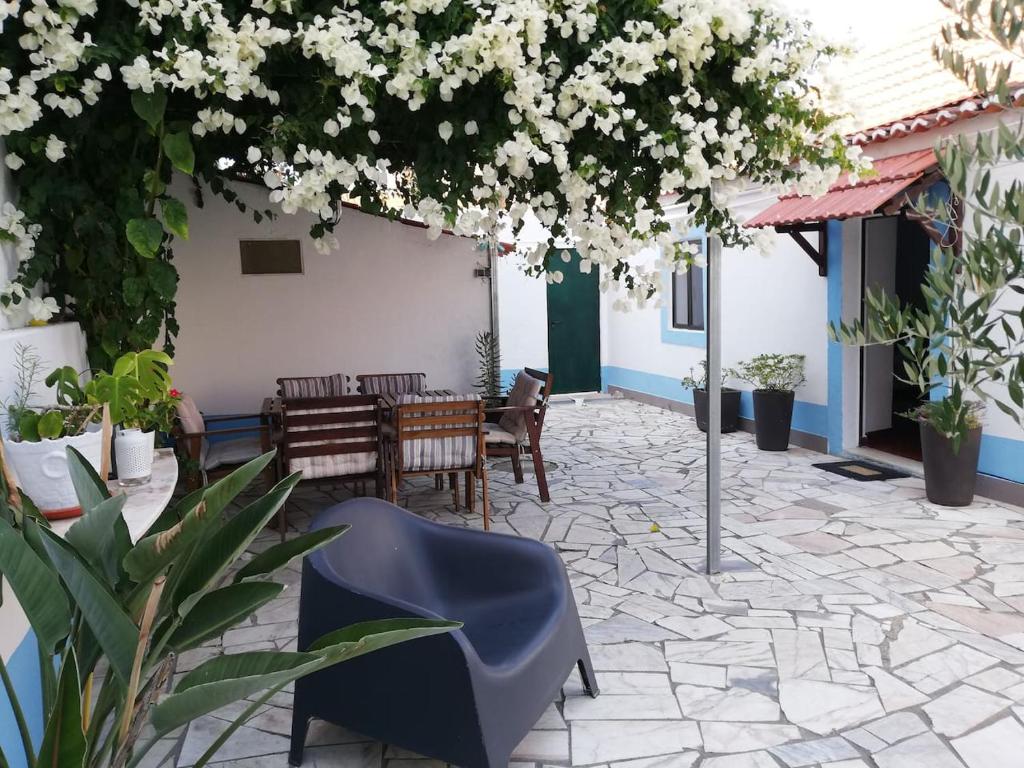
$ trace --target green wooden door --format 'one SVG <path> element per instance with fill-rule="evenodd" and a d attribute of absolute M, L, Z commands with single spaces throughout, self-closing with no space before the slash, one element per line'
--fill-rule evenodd
<path fill-rule="evenodd" d="M 572 261 L 564 264 L 558 249 L 552 259 L 563 274 L 563 281 L 559 284 L 550 283 L 547 287 L 548 334 L 549 369 L 553 376 L 553 393 L 591 392 L 600 390 L 600 326 L 598 269 L 594 268 L 587 275 L 579 271 L 579 253 L 571 251 Z"/>

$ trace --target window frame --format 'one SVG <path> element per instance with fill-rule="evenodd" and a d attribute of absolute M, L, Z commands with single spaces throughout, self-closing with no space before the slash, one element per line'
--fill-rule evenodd
<path fill-rule="evenodd" d="M 706 332 L 706 303 L 704 299 L 704 272 L 703 268 L 691 266 L 685 273 L 670 272 L 672 297 L 671 302 L 671 313 L 669 318 L 669 326 L 671 330 Z M 685 284 L 687 296 L 687 322 L 683 324 L 676 323 L 678 304 L 678 288 L 680 280 Z M 701 315 L 699 325 L 695 323 L 693 298 L 696 292 L 700 290 L 701 302 Z M 690 237 L 679 242 L 696 244 L 698 248 L 698 254 L 703 255 L 704 249 L 704 237 Z M 699 277 L 699 282 L 694 280 Z"/>
<path fill-rule="evenodd" d="M 261 237 L 239 236 L 237 240 L 239 257 L 239 275 L 244 278 L 277 278 L 300 277 L 305 275 L 306 263 L 302 237 L 290 236 L 273 236 Z M 297 247 L 298 271 L 246 271 L 245 248 L 247 244 L 267 244 L 270 243 L 295 243 Z"/>

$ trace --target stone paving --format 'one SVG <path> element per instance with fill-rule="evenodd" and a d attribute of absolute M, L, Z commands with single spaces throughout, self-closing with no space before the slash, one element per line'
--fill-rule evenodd
<path fill-rule="evenodd" d="M 594 700 L 584 696 L 576 672 L 513 756 L 515 765 L 604 766 L 611 768 L 866 768 L 1019 768 L 1024 762 L 1024 510 L 979 499 L 970 508 L 950 509 L 928 504 L 919 479 L 860 483 L 811 468 L 821 455 L 797 448 L 781 454 L 759 452 L 748 434 L 723 435 L 723 573 L 704 577 L 703 438 L 689 417 L 630 401 L 607 398 L 551 407 L 544 438 L 553 501 L 539 505 L 531 475 L 518 487 L 505 466 L 491 472 L 494 530 L 541 539 L 559 550 L 569 571 L 603 694 Z M 318 768 L 435 768 L 436 763 L 324 723 L 313 723 L 304 764 Z M 250 625 L 229 631 L 219 643 L 185 654 L 179 661 L 179 673 L 222 650 L 292 649 L 296 630 L 298 563 L 281 576 L 294 589 L 262 609 Z M 222 767 L 285 768 L 291 694 L 281 693 L 231 739 L 216 757 Z M 194 763 L 240 706 L 204 719 L 151 753 L 183 768 Z M 402 504 L 429 518 L 456 525 L 481 525 L 479 517 L 453 511 L 450 496 L 425 480 L 404 487 Z M 295 493 L 291 521 L 301 528 L 316 511 L 348 496 L 342 489 L 303 487 Z M 275 540 L 270 533 L 256 543 L 263 548 Z"/>

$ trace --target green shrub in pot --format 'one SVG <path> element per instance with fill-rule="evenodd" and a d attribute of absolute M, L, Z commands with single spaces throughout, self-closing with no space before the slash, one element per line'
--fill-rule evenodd
<path fill-rule="evenodd" d="M 805 356 L 801 354 L 766 353 L 741 362 L 734 368 L 728 369 L 728 376 L 750 383 L 754 387 L 753 396 L 756 442 L 759 449 L 769 451 L 786 451 L 789 445 L 795 392 L 805 381 Z"/>
<path fill-rule="evenodd" d="M 692 367 L 689 374 L 680 381 L 683 388 L 690 389 L 693 394 L 695 418 L 698 428 L 707 433 L 708 425 L 707 365 L 706 359 L 699 362 L 700 371 L 696 372 Z M 724 372 L 721 378 L 722 385 L 721 394 L 721 433 L 728 433 L 736 431 L 739 427 L 740 391 L 725 386 L 726 375 Z"/>
<path fill-rule="evenodd" d="M 13 711 L 27 765 L 44 768 L 136 768 L 157 742 L 200 716 L 240 702 L 239 713 L 194 765 L 201 768 L 239 727 L 260 711 L 270 698 L 300 676 L 405 640 L 447 631 L 460 625 L 445 621 L 385 620 L 351 626 L 323 637 L 307 652 L 260 651 L 222 655 L 207 660 L 171 685 L 176 655 L 198 647 L 244 621 L 286 588 L 270 577 L 291 561 L 334 541 L 347 529 L 346 525 L 304 534 L 244 559 L 247 548 L 284 503 L 300 477 L 293 474 L 228 518 L 225 509 L 274 459 L 270 452 L 215 483 L 192 493 L 167 508 L 135 544 L 121 514 L 126 496 L 111 496 L 86 459 L 69 448 L 68 464 L 85 514 L 60 539 L 27 496 L 15 494 L 0 480 L 0 573 L 22 607 L 37 638 L 42 679 L 43 739 L 34 745 L 27 723 L 25 706 L 0 657 L 0 681 Z M 91 708 L 88 692 L 97 669 L 108 670 L 96 686 Z M 15 755 L 0 753 L 0 765 L 11 765 Z M 140 740 L 145 725 L 152 735 Z"/>

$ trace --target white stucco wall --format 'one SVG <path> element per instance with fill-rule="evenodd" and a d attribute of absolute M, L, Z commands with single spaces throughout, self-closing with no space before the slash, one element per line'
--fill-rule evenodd
<path fill-rule="evenodd" d="M 544 279 L 524 274 L 525 259 L 515 253 L 501 255 L 497 260 L 496 278 L 499 301 L 499 339 L 501 351 L 501 366 L 503 370 L 518 370 L 528 366 L 545 370 L 548 366 L 546 283 Z"/>
<path fill-rule="evenodd" d="M 284 215 L 259 224 L 209 193 L 202 208 L 190 207 L 190 241 L 176 241 L 173 258 L 180 274 L 177 315 L 181 328 L 176 344 L 174 379 L 177 386 L 192 395 L 203 410 L 210 413 L 239 413 L 257 411 L 264 397 L 275 393 L 277 377 L 345 373 L 353 377 L 359 373 L 416 371 L 426 373 L 428 386 L 470 392 L 477 369 L 473 337 L 489 327 L 489 285 L 487 279 L 474 277 L 474 268 L 486 266 L 486 255 L 472 239 L 444 235 L 432 242 L 424 229 L 345 209 L 336 232 L 341 248 L 327 255 L 317 253 L 308 234 L 312 219 L 306 215 Z M 239 239 L 297 238 L 302 243 L 303 275 L 241 275 Z M 238 191 L 247 202 L 267 209 L 265 189 L 239 184 Z M 181 189 L 182 200 L 191 197 Z"/>

